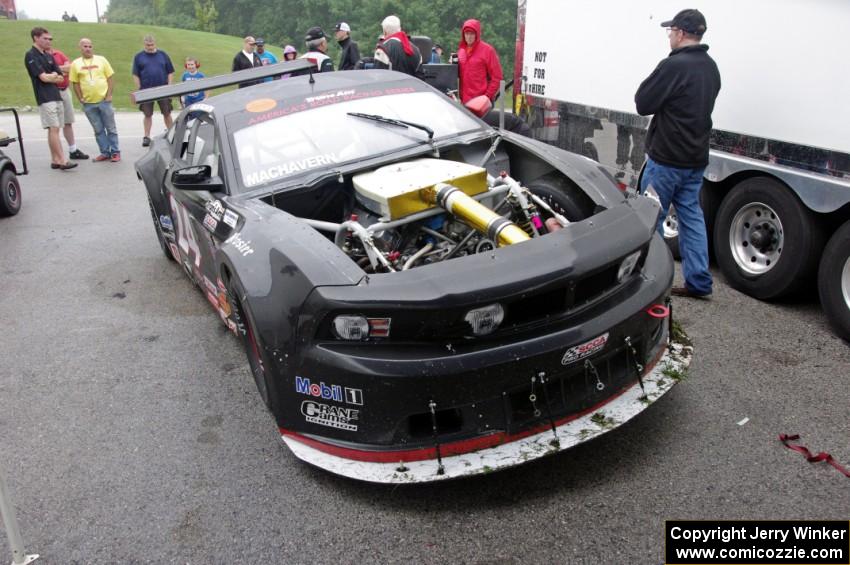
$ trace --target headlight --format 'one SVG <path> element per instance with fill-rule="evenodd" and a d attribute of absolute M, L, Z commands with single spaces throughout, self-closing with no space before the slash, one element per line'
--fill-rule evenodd
<path fill-rule="evenodd" d="M 347 340 L 364 340 L 368 338 L 388 338 L 390 335 L 391 318 L 368 318 L 358 315 L 341 315 L 334 318 L 333 323 L 334 334 L 339 338 Z"/>
<path fill-rule="evenodd" d="M 625 258 L 620 265 L 617 276 L 617 282 L 621 283 L 633 272 L 635 267 L 637 264 L 641 254 L 641 251 L 636 251 Z"/>
<path fill-rule="evenodd" d="M 334 332 L 339 338 L 347 340 L 365 340 L 369 335 L 369 324 L 366 316 L 348 315 L 341 315 L 334 318 L 333 323 Z"/>
<path fill-rule="evenodd" d="M 487 335 L 496 330 L 504 319 L 504 308 L 498 303 L 475 309 L 469 311 L 463 319 L 470 324 L 474 335 L 479 336 Z"/>

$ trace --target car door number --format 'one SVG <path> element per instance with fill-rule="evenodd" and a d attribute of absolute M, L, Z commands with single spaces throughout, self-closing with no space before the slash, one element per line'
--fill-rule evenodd
<path fill-rule="evenodd" d="M 200 267 L 201 259 L 200 249 L 195 234 L 194 229 L 190 221 L 189 213 L 183 205 L 176 201 L 173 195 L 169 195 L 171 206 L 175 214 L 175 218 L 178 244 L 182 251 L 190 258 L 193 253 L 195 267 Z"/>

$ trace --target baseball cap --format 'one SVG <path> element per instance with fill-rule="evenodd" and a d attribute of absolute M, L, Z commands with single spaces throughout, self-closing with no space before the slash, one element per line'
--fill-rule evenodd
<path fill-rule="evenodd" d="M 691 34 L 699 36 L 703 35 L 707 29 L 707 24 L 704 15 L 699 11 L 695 9 L 685 9 L 676 14 L 672 20 L 661 23 L 661 27 L 667 28 L 671 27 L 675 27 Z"/>
<path fill-rule="evenodd" d="M 305 41 L 310 41 L 327 37 L 320 26 L 315 26 L 310 28 L 307 32 L 305 36 Z"/>
<path fill-rule="evenodd" d="M 340 22 L 335 25 L 334 29 L 335 31 L 339 31 L 350 32 L 351 30 L 350 25 L 345 22 Z"/>
<path fill-rule="evenodd" d="M 256 45 L 264 45 L 265 43 L 264 39 L 259 37 L 255 40 Z"/>

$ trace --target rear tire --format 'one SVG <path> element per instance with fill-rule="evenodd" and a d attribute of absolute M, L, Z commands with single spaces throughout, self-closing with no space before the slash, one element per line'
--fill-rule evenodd
<path fill-rule="evenodd" d="M 167 241 L 162 230 L 160 222 L 150 196 L 148 196 L 148 200 L 154 226 L 159 243 L 162 250 L 167 259 L 174 261 L 176 261 L 175 257 L 173 256 Z"/>
<path fill-rule="evenodd" d="M 818 288 L 822 307 L 837 334 L 843 339 L 850 342 L 850 220 L 835 232 L 824 249 L 818 273 Z"/>
<path fill-rule="evenodd" d="M 11 169 L 7 168 L 0 173 L 0 216 L 13 216 L 19 212 L 22 203 L 20 185 L 17 177 Z"/>
<path fill-rule="evenodd" d="M 823 235 L 813 215 L 787 186 L 771 178 L 755 177 L 743 181 L 734 187 L 723 201 L 718 211 L 714 235 L 714 247 L 718 265 L 731 286 L 753 297 L 764 300 L 775 299 L 799 290 L 813 276 L 823 245 Z"/>

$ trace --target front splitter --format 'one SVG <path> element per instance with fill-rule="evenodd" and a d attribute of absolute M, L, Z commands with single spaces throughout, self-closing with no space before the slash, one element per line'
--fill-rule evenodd
<path fill-rule="evenodd" d="M 646 409 L 675 385 L 690 363 L 693 351 L 692 347 L 671 342 L 656 364 L 643 374 L 643 390 L 637 382 L 594 411 L 560 425 L 552 429 L 496 446 L 458 455 L 443 457 L 440 464 L 436 459 L 398 463 L 356 461 L 324 452 L 300 441 L 297 436 L 281 435 L 284 441 L 296 457 L 310 464 L 339 475 L 363 481 L 379 483 L 408 483 L 429 482 L 493 472 L 559 452 L 590 440 L 619 427 Z"/>

